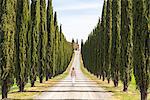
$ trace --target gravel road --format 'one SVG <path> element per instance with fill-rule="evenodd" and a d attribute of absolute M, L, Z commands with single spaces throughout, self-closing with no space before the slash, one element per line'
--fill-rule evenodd
<path fill-rule="evenodd" d="M 74 86 L 72 86 L 71 78 L 70 74 L 63 80 L 59 82 L 55 85 L 54 86 L 49 88 L 48 91 L 46 91 L 42 93 L 40 94 L 42 95 L 36 96 L 35 100 L 36 99 L 50 99 L 54 100 L 55 99 L 59 100 L 66 99 L 70 100 L 71 99 L 78 99 L 76 100 L 81 99 L 94 100 L 98 99 L 96 100 L 112 100 L 112 95 L 114 95 L 110 92 L 105 91 L 104 89 L 100 87 L 93 81 L 88 79 L 82 72 L 80 68 L 80 53 L 79 51 L 75 51 L 75 57 L 73 62 L 72 67 L 75 67 L 76 73 L 77 74 L 76 81 Z"/>

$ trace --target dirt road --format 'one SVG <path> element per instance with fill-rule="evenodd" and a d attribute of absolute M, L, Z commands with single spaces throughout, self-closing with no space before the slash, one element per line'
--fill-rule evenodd
<path fill-rule="evenodd" d="M 101 100 L 112 100 L 112 93 L 110 92 L 105 91 L 104 89 L 99 87 L 94 81 L 88 79 L 82 72 L 80 68 L 80 55 L 79 51 L 75 51 L 75 57 L 73 62 L 72 67 L 75 67 L 76 73 L 77 75 L 75 84 L 73 87 L 72 84 L 70 74 L 63 80 L 59 82 L 54 86 L 50 88 L 49 89 L 49 90 L 44 92 L 40 95 L 35 98 L 36 99 L 84 99 L 93 100 L 91 99 L 96 100 L 94 99 Z"/>

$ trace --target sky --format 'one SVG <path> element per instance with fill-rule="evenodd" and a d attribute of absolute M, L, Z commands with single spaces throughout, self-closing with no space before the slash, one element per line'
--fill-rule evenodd
<path fill-rule="evenodd" d="M 94 28 L 96 25 L 98 21 L 99 17 L 101 17 L 101 15 L 103 4 L 103 0 L 53 0 L 53 5 L 54 11 L 57 11 L 58 19 L 58 23 L 63 25 L 62 26 L 63 32 L 67 40 L 71 42 L 73 37 L 76 42 L 76 39 L 78 39 L 80 43 L 80 41 L 82 38 L 85 42 L 87 40 L 88 36 Z"/>

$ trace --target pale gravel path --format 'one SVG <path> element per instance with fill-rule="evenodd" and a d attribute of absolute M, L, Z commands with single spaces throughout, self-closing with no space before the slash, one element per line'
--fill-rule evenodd
<path fill-rule="evenodd" d="M 36 99 L 52 99 L 52 100 L 56 99 L 60 100 L 61 99 L 84 99 L 93 100 L 97 99 L 98 100 L 112 100 L 112 93 L 110 92 L 106 92 L 104 89 L 99 87 L 96 83 L 91 80 L 90 80 L 84 75 L 80 69 L 80 55 L 78 51 L 75 51 L 75 56 L 74 61 L 72 65 L 72 68 L 74 65 L 76 72 L 77 76 L 75 86 L 72 86 L 71 82 L 71 78 L 69 74 L 64 80 L 63 80 L 59 82 L 55 85 L 52 87 L 50 87 L 48 91 L 44 92 L 40 95 L 35 98 Z"/>

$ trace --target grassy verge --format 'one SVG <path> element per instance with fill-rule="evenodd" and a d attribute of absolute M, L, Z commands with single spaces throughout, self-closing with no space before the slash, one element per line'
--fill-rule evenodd
<path fill-rule="evenodd" d="M 26 84 L 25 88 L 25 92 L 20 93 L 19 91 L 18 93 L 18 88 L 16 84 L 14 84 L 14 85 L 11 89 L 8 95 L 8 98 L 13 99 L 31 99 L 38 95 L 40 95 L 43 91 L 47 91 L 48 89 L 56 84 L 60 81 L 68 76 L 70 68 L 71 68 L 74 58 L 74 53 L 71 61 L 68 67 L 64 73 L 53 78 L 54 79 L 50 79 L 47 81 L 42 82 L 44 83 L 39 83 L 39 81 L 38 79 L 35 83 L 35 87 L 32 87 L 31 88 L 30 83 Z"/>
<path fill-rule="evenodd" d="M 133 76 L 132 79 L 132 80 L 129 86 L 128 91 L 129 92 L 124 92 L 122 91 L 123 87 L 123 85 L 120 81 L 119 84 L 119 85 L 116 89 L 114 86 L 112 80 L 109 85 L 107 82 L 108 81 L 103 81 L 99 79 L 88 71 L 84 66 L 83 64 L 82 57 L 80 61 L 81 65 L 81 69 L 84 74 L 90 79 L 94 81 L 101 87 L 108 91 L 111 91 L 113 94 L 113 100 L 140 100 L 140 94 L 138 90 L 136 89 L 135 80 Z M 150 100 L 150 92 L 148 95 L 148 100 Z"/>

